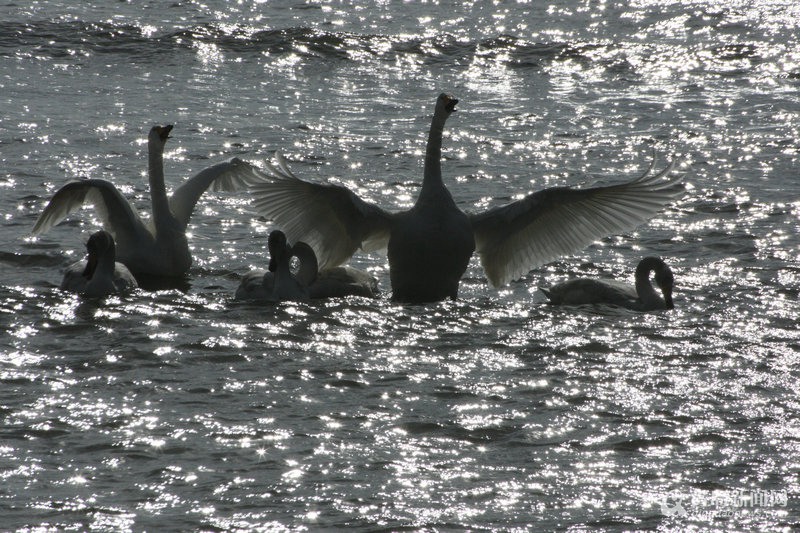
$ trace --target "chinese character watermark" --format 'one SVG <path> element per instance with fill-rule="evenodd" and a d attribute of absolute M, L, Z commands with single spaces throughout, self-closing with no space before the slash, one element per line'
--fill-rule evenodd
<path fill-rule="evenodd" d="M 656 500 L 659 505 L 664 516 L 676 518 L 711 519 L 721 517 L 730 517 L 745 511 L 752 512 L 768 508 L 787 507 L 789 498 L 787 490 L 745 490 L 739 489 L 722 491 L 694 491 L 689 493 L 673 492 L 663 495 Z"/>

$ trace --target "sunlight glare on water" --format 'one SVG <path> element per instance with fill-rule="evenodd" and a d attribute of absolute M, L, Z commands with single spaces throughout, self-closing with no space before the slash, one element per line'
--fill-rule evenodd
<path fill-rule="evenodd" d="M 798 163 L 800 63 L 797 2 L 433 2 L 423 3 L 229 2 L 106 5 L 51 0 L 12 6 L 0 26 L 0 98 L 7 112 L 0 120 L 0 221 L 1 420 L 0 527 L 4 530 L 450 530 L 738 530 L 789 531 L 798 527 L 798 379 L 800 264 Z M 337 184 L 390 211 L 412 207 L 418 195 L 433 102 L 442 90 L 460 99 L 443 140 L 442 176 L 458 205 L 470 213 L 491 209 L 546 187 L 619 183 L 675 159 L 687 183 L 686 195 L 636 230 L 607 237 L 534 270 L 502 288 L 490 287 L 476 255 L 463 276 L 458 301 L 419 306 L 393 304 L 386 254 L 358 251 L 349 263 L 378 277 L 382 296 L 260 306 L 233 300 L 244 273 L 268 266 L 267 236 L 274 226 L 257 212 L 249 193 L 205 193 L 199 200 L 186 233 L 194 260 L 186 280 L 100 300 L 85 300 L 57 289 L 64 268 L 85 255 L 87 237 L 102 225 L 94 208 L 81 209 L 40 237 L 29 234 L 46 201 L 67 181 L 87 177 L 110 180 L 146 220 L 150 217 L 146 132 L 155 124 L 174 124 L 164 159 L 168 191 L 209 166 L 236 156 L 262 166 L 279 149 L 298 177 Z M 577 276 L 602 277 L 632 283 L 635 266 L 643 255 L 663 256 L 675 274 L 675 310 L 644 314 L 607 306 L 555 307 L 539 289 Z"/>

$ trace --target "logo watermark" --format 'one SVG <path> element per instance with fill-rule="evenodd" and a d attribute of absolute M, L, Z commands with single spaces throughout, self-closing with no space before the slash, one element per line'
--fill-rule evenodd
<path fill-rule="evenodd" d="M 687 493 L 674 491 L 663 495 L 655 501 L 660 507 L 663 515 L 674 518 L 709 519 L 727 517 L 732 517 L 741 513 L 762 512 L 767 509 L 784 508 L 788 506 L 789 494 L 784 490 L 763 490 L 759 489 L 749 490 L 737 489 L 739 490 L 709 491 L 694 491 Z"/>

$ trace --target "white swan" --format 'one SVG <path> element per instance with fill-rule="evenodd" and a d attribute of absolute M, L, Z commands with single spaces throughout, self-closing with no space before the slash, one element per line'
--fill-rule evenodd
<path fill-rule="evenodd" d="M 292 254 L 299 259 L 300 265 L 296 276 L 300 282 L 308 287 L 310 299 L 336 298 L 350 296 L 375 297 L 379 294 L 378 283 L 377 279 L 365 271 L 348 266 L 333 267 L 319 272 L 316 255 L 311 247 L 303 242 L 298 242 L 292 248 Z"/>
<path fill-rule="evenodd" d="M 251 165 L 236 158 L 205 169 L 178 187 L 171 196 L 167 196 L 164 180 L 163 154 L 166 141 L 173 126 L 153 126 L 148 137 L 149 181 L 153 215 L 145 223 L 112 183 L 101 179 L 86 179 L 68 183 L 57 191 L 39 217 L 32 231 L 33 235 L 41 234 L 61 221 L 85 203 L 93 205 L 105 229 L 115 237 L 118 249 L 117 258 L 135 274 L 170 277 L 183 276 L 191 266 L 192 260 L 185 232 L 193 210 L 200 196 L 208 189 L 215 191 L 229 191 L 241 189 L 258 176 L 253 173 Z"/>
<path fill-rule="evenodd" d="M 268 245 L 270 256 L 268 271 L 261 269 L 254 269 L 244 275 L 234 297 L 239 300 L 261 300 L 270 302 L 291 301 L 304 301 L 309 299 L 309 292 L 307 286 L 303 283 L 292 273 L 290 262 L 292 255 L 292 249 L 287 243 L 285 234 L 278 230 L 273 230 L 268 237 Z"/>
<path fill-rule="evenodd" d="M 468 216 L 457 207 L 442 181 L 440 160 L 443 124 L 453 111 L 457 100 L 443 93 L 438 98 L 428 139 L 422 188 L 416 204 L 408 212 L 390 213 L 362 200 L 349 190 L 339 185 L 310 183 L 297 178 L 288 168 L 284 159 L 278 153 L 276 166 L 268 164 L 268 172 L 262 172 L 264 180 L 253 185 L 255 204 L 260 213 L 284 229 L 291 240 L 307 242 L 314 248 L 322 269 L 342 264 L 359 248 L 366 251 L 387 248 L 394 300 L 410 302 L 424 302 L 456 297 L 458 283 L 476 247 L 488 279 L 494 287 L 501 286 L 537 267 L 561 256 L 578 250 L 607 235 L 632 229 L 652 217 L 663 207 L 682 195 L 684 190 L 679 176 L 670 177 L 674 163 L 658 173 L 652 174 L 653 165 L 639 178 L 621 184 L 587 189 L 558 187 L 541 190 L 510 204 Z"/>
<path fill-rule="evenodd" d="M 75 262 L 66 269 L 60 286 L 62 290 L 78 293 L 90 298 L 101 297 L 111 294 L 126 292 L 138 286 L 136 280 L 125 265 L 115 261 L 115 245 L 114 240 L 110 233 L 102 230 L 91 235 L 86 245 L 88 254 L 87 259 Z"/>
<path fill-rule="evenodd" d="M 674 283 L 673 273 L 661 258 L 649 256 L 639 261 L 635 274 L 635 286 L 613 280 L 600 280 L 588 278 L 573 279 L 542 290 L 553 305 L 610 304 L 634 310 L 643 311 L 674 309 L 672 294 Z M 654 278 L 664 297 L 659 296 L 650 280 L 650 272 L 655 272 Z"/>

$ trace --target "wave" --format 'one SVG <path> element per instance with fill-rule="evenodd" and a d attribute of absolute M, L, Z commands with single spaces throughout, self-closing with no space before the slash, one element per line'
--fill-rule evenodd
<path fill-rule="evenodd" d="M 36 253 L 30 254 L 16 253 L 4 251 L 0 251 L 0 263 L 4 263 L 16 267 L 24 268 L 37 267 L 45 267 L 49 268 L 61 266 L 65 263 L 65 259 L 59 255 Z"/>
<path fill-rule="evenodd" d="M 61 21 L 40 21 L 24 23 L 0 23 L 0 56 L 12 56 L 22 53 L 41 55 L 59 58 L 84 56 L 88 54 L 120 54 L 132 57 L 192 52 L 200 45 L 214 45 L 224 51 L 242 54 L 294 54 L 316 58 L 363 61 L 365 56 L 393 62 L 398 56 L 418 56 L 427 62 L 468 62 L 477 59 L 500 62 L 517 68 L 536 67 L 544 62 L 563 59 L 592 61 L 596 51 L 613 45 L 602 44 L 536 43 L 510 35 L 478 40 L 464 39 L 451 34 L 443 34 L 431 37 L 364 34 L 325 31 L 308 27 L 297 27 L 278 29 L 259 29 L 247 26 L 207 23 L 161 34 L 151 34 L 141 26 L 103 22 Z"/>

